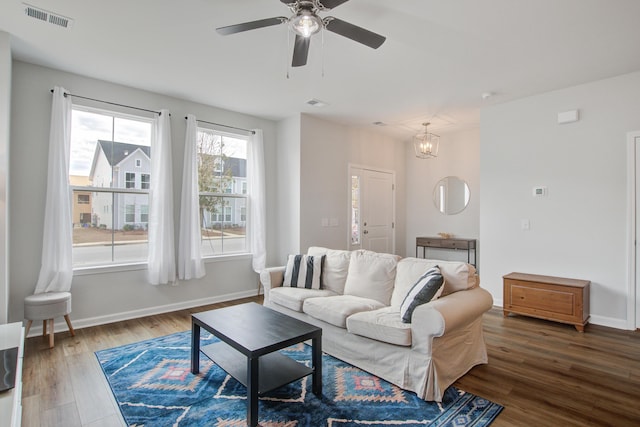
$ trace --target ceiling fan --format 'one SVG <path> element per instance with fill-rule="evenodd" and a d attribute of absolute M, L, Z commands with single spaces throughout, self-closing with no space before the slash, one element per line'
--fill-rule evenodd
<path fill-rule="evenodd" d="M 310 42 L 310 37 L 323 29 L 330 31 L 375 49 L 383 44 L 386 38 L 378 34 L 331 16 L 321 17 L 317 14 L 332 9 L 350 0 L 279 0 L 290 9 L 293 15 L 288 18 L 283 16 L 253 21 L 217 28 L 217 32 L 222 35 L 228 35 L 255 29 L 287 23 L 296 36 L 293 54 L 292 67 L 306 66 Z"/>

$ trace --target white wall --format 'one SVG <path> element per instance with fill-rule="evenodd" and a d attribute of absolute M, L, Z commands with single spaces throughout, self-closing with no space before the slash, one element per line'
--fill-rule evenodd
<path fill-rule="evenodd" d="M 300 115 L 289 118 L 278 122 L 277 165 L 277 177 L 276 210 L 274 214 L 278 219 L 278 227 L 276 232 L 278 244 L 274 262 L 266 265 L 283 265 L 286 260 L 287 254 L 300 253 L 300 137 Z"/>
<path fill-rule="evenodd" d="M 8 187 L 9 163 L 10 119 L 11 79 L 11 58 L 10 37 L 8 33 L 0 31 L 0 324 L 7 323 L 8 319 L 10 289 L 9 284 L 9 263 L 7 262 L 9 222 L 7 207 L 9 198 Z"/>
<path fill-rule="evenodd" d="M 396 252 L 404 256 L 405 240 L 405 184 L 404 173 L 405 165 L 404 144 L 378 132 L 339 124 L 304 114 L 301 117 L 301 144 L 300 171 L 301 175 L 300 230 L 300 249 L 304 252 L 310 246 L 323 246 L 336 249 L 347 249 L 350 221 L 349 212 L 350 182 L 348 176 L 349 163 L 396 172 Z M 338 218 L 338 226 L 326 227 L 321 226 L 322 218 Z"/>
<path fill-rule="evenodd" d="M 408 256 L 415 256 L 416 237 L 437 237 L 439 232 L 452 233 L 454 237 L 478 239 L 480 226 L 480 129 L 472 129 L 441 135 L 438 157 L 434 159 L 418 159 L 415 155 L 412 142 L 406 142 L 406 169 L 407 191 L 410 196 L 407 197 L 407 233 L 406 250 Z M 470 190 L 469 204 L 460 214 L 444 215 L 435 207 L 433 200 L 433 192 L 437 182 L 447 176 L 456 176 L 467 182 Z M 452 260 L 467 260 L 467 252 L 445 250 L 427 249 L 425 257 L 430 258 Z M 483 241 L 478 241 L 478 256 L 482 248 Z M 422 257 L 422 248 L 418 254 Z"/>
<path fill-rule="evenodd" d="M 191 102 L 21 62 L 14 60 L 12 88 L 10 180 L 12 193 L 21 195 L 12 199 L 10 206 L 10 241 L 9 262 L 11 266 L 10 320 L 19 322 L 23 317 L 23 298 L 33 292 L 40 267 L 46 186 L 47 150 L 51 103 L 50 89 L 55 85 L 59 85 L 76 94 L 154 110 L 168 108 L 172 115 L 171 119 L 173 152 L 174 216 L 178 222 L 186 115 L 191 112 L 201 119 L 246 128 L 261 128 L 264 132 L 267 203 L 267 249 L 268 257 L 275 253 L 277 235 L 272 234 L 276 226 L 275 210 L 276 162 L 276 126 L 274 122 Z M 206 263 L 207 274 L 203 279 L 184 282 L 177 286 L 152 286 L 146 283 L 146 270 L 138 270 L 74 276 L 72 285 L 73 303 L 72 319 L 76 327 L 100 323 L 255 294 L 258 290 L 258 277 L 252 270 L 250 257 L 232 257 Z"/>
<path fill-rule="evenodd" d="M 502 305 L 502 276 L 513 271 L 591 280 L 591 319 L 593 323 L 622 328 L 626 328 L 627 292 L 627 229 L 626 216 L 627 203 L 626 132 L 640 129 L 640 72 L 617 77 L 585 84 L 486 108 L 481 113 L 481 193 L 480 222 L 482 285 L 493 294 L 496 305 Z M 557 124 L 557 113 L 578 108 L 581 116 L 578 122 L 561 125 Z M 541 185 L 548 187 L 548 197 L 533 198 L 532 187 Z M 521 230 L 522 219 L 530 219 L 530 231 Z"/>

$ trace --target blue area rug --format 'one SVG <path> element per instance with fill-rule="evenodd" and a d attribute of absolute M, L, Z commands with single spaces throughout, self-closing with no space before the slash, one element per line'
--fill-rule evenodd
<path fill-rule="evenodd" d="M 97 357 L 125 420 L 130 426 L 213 426 L 226 427 L 246 425 L 246 389 L 201 353 L 200 373 L 194 376 L 190 371 L 190 330 L 163 337 L 96 352 Z M 311 392 L 311 376 L 306 377 L 261 397 L 259 404 L 259 424 L 264 427 L 325 426 L 335 427 L 420 426 L 488 426 L 502 410 L 501 406 L 479 397 L 451 387 L 446 392 L 442 403 L 426 402 L 373 375 L 325 354 L 323 358 L 323 398 L 319 398 Z M 285 354 L 309 366 L 311 358 L 310 346 L 300 344 L 281 351 Z M 216 338 L 203 331 L 201 338 L 202 346 L 215 342 Z"/>

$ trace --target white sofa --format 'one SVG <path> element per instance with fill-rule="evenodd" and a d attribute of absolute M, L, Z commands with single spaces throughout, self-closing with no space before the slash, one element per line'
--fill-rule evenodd
<path fill-rule="evenodd" d="M 424 400 L 441 401 L 445 390 L 474 366 L 488 362 L 482 327 L 482 314 L 492 307 L 492 296 L 479 286 L 479 279 L 474 267 L 468 263 L 412 258 L 401 258 L 394 255 L 361 250 L 349 251 L 311 247 L 306 254 L 325 257 L 322 269 L 321 290 L 282 286 L 285 267 L 268 268 L 261 272 L 260 279 L 264 289 L 264 305 L 293 317 L 323 328 L 323 351 L 335 357 L 380 377 L 404 389 L 412 391 Z M 417 307 L 413 313 L 411 323 L 402 323 L 400 316 L 400 305 L 413 285 L 427 269 L 439 265 L 444 281 L 442 296 L 437 299 Z"/>

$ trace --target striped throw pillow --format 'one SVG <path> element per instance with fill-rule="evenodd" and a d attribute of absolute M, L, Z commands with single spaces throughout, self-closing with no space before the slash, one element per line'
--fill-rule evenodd
<path fill-rule="evenodd" d="M 325 255 L 320 256 L 298 255 L 289 255 L 285 271 L 283 286 L 288 287 L 294 287 L 312 289 L 321 289 L 322 271 Z"/>
<path fill-rule="evenodd" d="M 417 281 L 405 297 L 400 309 L 401 318 L 403 323 L 411 323 L 412 314 L 416 307 L 436 299 L 441 295 L 443 288 L 444 280 L 438 265 L 427 270 Z"/>

